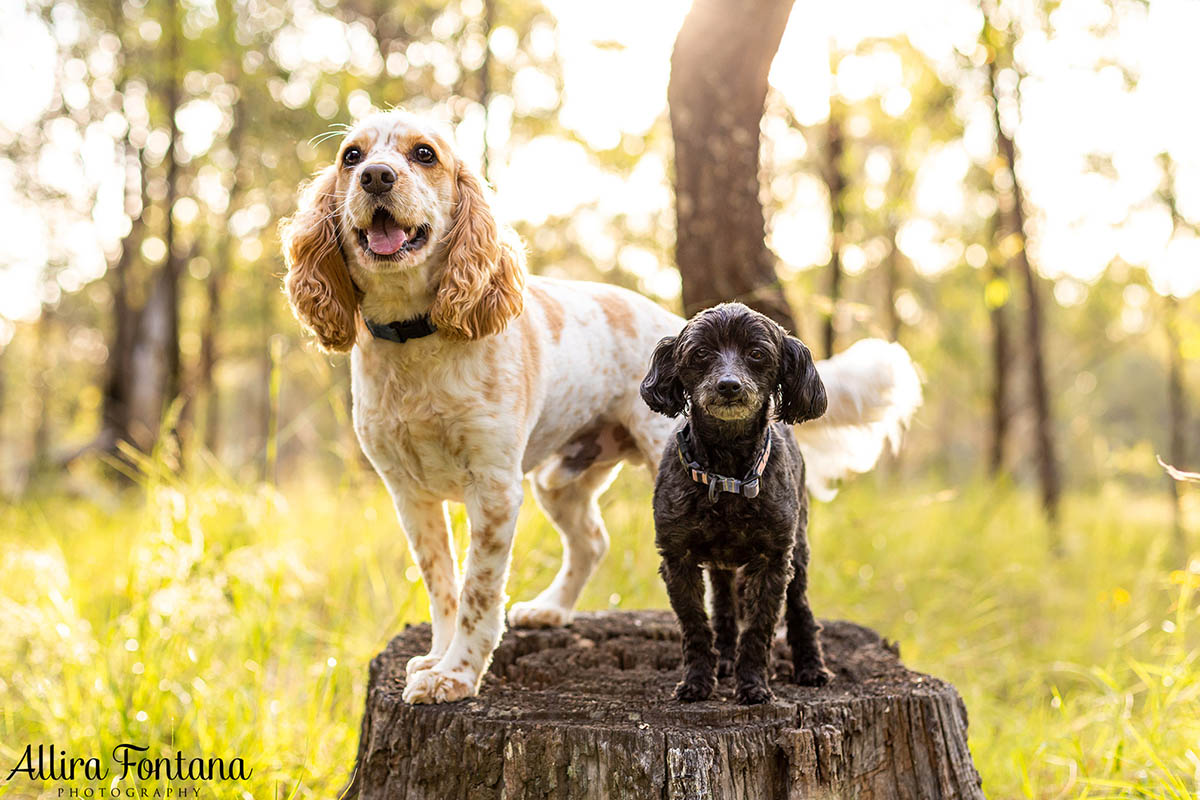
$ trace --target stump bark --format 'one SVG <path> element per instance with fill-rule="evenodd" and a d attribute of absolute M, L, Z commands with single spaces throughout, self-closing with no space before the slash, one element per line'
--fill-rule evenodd
<path fill-rule="evenodd" d="M 848 622 L 825 622 L 821 640 L 835 680 L 824 688 L 792 686 L 785 645 L 776 642 L 773 703 L 748 708 L 734 704 L 732 681 L 723 678 L 712 701 L 684 705 L 671 699 L 679 674 L 679 632 L 669 611 L 580 613 L 569 628 L 507 631 L 477 698 L 447 705 L 409 706 L 402 701 L 406 660 L 427 651 L 431 639 L 428 624 L 409 627 L 372 661 L 356 767 L 343 797 L 365 800 L 625 800 L 766 800 L 808 798 L 892 799 L 983 798 L 980 781 L 967 748 L 967 712 L 954 687 L 940 680 L 907 670 L 899 661 L 897 649 L 870 630 Z"/>

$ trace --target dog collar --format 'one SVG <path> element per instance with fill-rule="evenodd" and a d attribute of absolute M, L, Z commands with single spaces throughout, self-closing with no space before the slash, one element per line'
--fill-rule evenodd
<path fill-rule="evenodd" d="M 438 328 L 431 322 L 430 314 L 426 313 L 405 321 L 395 321 L 387 323 L 377 323 L 364 318 L 364 322 L 371 333 L 375 338 L 400 343 L 428 336 L 436 332 Z"/>
<path fill-rule="evenodd" d="M 721 491 L 738 494 L 750 499 L 755 498 L 760 492 L 760 480 L 771 453 L 772 441 L 771 427 L 767 426 L 764 442 L 748 473 L 741 479 L 730 478 L 705 470 L 693 457 L 687 442 L 690 431 L 690 421 L 677 434 L 677 447 L 680 460 L 693 481 L 707 485 L 709 498 L 712 503 L 716 502 Z"/>

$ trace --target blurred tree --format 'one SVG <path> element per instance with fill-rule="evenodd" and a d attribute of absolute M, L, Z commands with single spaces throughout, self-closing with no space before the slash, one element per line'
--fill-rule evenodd
<path fill-rule="evenodd" d="M 1000 475 L 1005 465 L 1010 417 L 1009 400 L 1010 373 L 1014 367 L 1012 356 L 1008 318 L 1008 301 L 1011 293 L 1007 276 L 1006 259 L 999 254 L 995 245 L 1002 227 L 999 205 L 991 218 L 989 242 L 991 246 L 987 248 L 987 259 L 989 271 L 986 281 L 984 294 L 989 313 L 992 340 L 991 367 L 992 375 L 991 398 L 991 418 L 988 467 L 989 473 L 994 479 Z"/>
<path fill-rule="evenodd" d="M 1013 56 L 1016 22 L 1011 20 L 1006 32 L 994 25 L 985 7 L 981 41 L 989 49 L 987 64 L 988 88 L 992 104 L 997 150 L 1002 163 L 997 175 L 998 202 L 1005 221 L 1003 231 L 998 233 L 1002 254 L 1006 251 L 1023 279 L 1026 308 L 1025 331 L 1030 394 L 1035 417 L 1034 449 L 1037 457 L 1042 503 L 1047 516 L 1052 523 L 1058 519 L 1061 491 L 1061 478 L 1056 454 L 1053 416 L 1044 359 L 1043 308 L 1038 278 L 1031 263 L 1026 243 L 1026 220 L 1023 191 L 1016 169 L 1016 151 L 1014 139 L 1004 128 L 1001 109 L 1007 99 L 1002 92 L 997 78 L 1000 69 L 1011 69 L 1017 77 L 1014 95 L 1019 98 L 1020 77 L 1015 68 Z"/>
<path fill-rule="evenodd" d="M 828 191 L 831 215 L 831 235 L 830 258 L 827 268 L 827 280 L 829 308 L 825 318 L 822 341 L 825 357 L 831 357 L 835 351 L 835 323 L 841 291 L 842 268 L 841 261 L 841 251 L 846 242 L 845 237 L 847 180 L 843 168 L 844 137 L 842 116 L 844 112 L 839 101 L 833 99 L 827 123 L 821 175 Z"/>
<path fill-rule="evenodd" d="M 235 91 L 229 108 L 230 124 L 226 145 L 232 163 L 226 212 L 215 217 L 209 239 L 215 240 L 212 262 L 206 283 L 206 307 L 200 335 L 199 359 L 194 371 L 193 384 L 182 412 L 181 427 L 187 429 L 193 422 L 193 408 L 202 400 L 204 407 L 203 442 L 209 452 L 217 452 L 219 445 L 220 419 L 220 400 L 214 374 L 219 356 L 219 338 L 223 295 L 226 282 L 234 267 L 234 237 L 229 230 L 229 215 L 239 210 L 245 182 L 243 141 L 247 115 L 243 107 L 243 91 Z M 242 87 L 244 51 L 238 40 L 236 0 L 217 0 L 217 11 L 220 33 L 218 46 L 222 79 L 231 87 Z"/>
<path fill-rule="evenodd" d="M 775 257 L 766 245 L 758 174 L 761 123 L 768 84 L 768 73 L 793 4 L 792 0 L 695 0 L 678 34 L 672 56 L 668 100 L 675 150 L 676 260 L 682 279 L 684 308 L 688 315 L 720 302 L 737 300 L 748 304 L 794 332 L 797 327 L 775 272 Z"/>
<path fill-rule="evenodd" d="M 162 221 L 162 265 L 145 276 L 136 291 L 130 281 L 131 264 L 136 255 L 133 248 L 146 243 L 143 216 L 148 208 L 150 180 L 145 142 L 138 148 L 128 136 L 126 140 L 139 156 L 135 170 L 142 194 L 129 232 L 124 239 L 114 272 L 113 322 L 110 351 L 116 354 L 110 365 L 105 394 L 104 426 L 96 443 L 114 453 L 122 441 L 148 451 L 155 443 L 166 406 L 180 390 L 181 360 L 179 345 L 179 281 L 185 258 L 181 253 L 174 208 L 180 192 L 180 169 L 177 147 L 179 132 L 176 116 L 181 102 L 181 39 L 178 0 L 164 0 L 162 9 L 166 41 L 165 74 L 160 78 L 166 141 L 162 162 L 162 202 L 158 216 Z M 135 57 L 135 48 L 123 49 L 120 83 L 125 93 L 130 90 L 128 61 Z M 119 41 L 124 33 L 125 13 L 123 4 L 115 2 L 110 6 Z M 134 305 L 131 298 L 134 291 L 145 298 L 141 305 Z M 129 124 L 132 136 L 136 126 Z"/>
<path fill-rule="evenodd" d="M 53 340 L 55 323 L 53 309 L 44 306 L 36 324 L 36 350 L 38 362 L 46 366 L 37 377 L 37 419 L 32 431 L 32 456 L 30 470 L 30 477 L 35 479 L 44 474 L 52 463 L 50 437 L 52 410 L 51 411 L 52 389 L 50 378 L 53 371 L 49 368 L 56 359 L 55 344 Z"/>
<path fill-rule="evenodd" d="M 1164 295 L 1164 317 L 1163 324 L 1168 352 L 1167 388 L 1168 404 L 1168 459 L 1171 466 L 1181 469 L 1189 468 L 1186 440 L 1189 414 L 1184 383 L 1184 360 L 1181 343 L 1181 324 L 1179 302 L 1172 285 Z M 1157 196 L 1170 213 L 1172 239 L 1186 230 L 1192 233 L 1198 233 L 1180 212 L 1176 184 L 1176 165 L 1170 154 L 1163 152 L 1158 158 L 1163 177 Z M 1172 501 L 1175 557 L 1178 561 L 1187 562 L 1188 550 L 1181 495 L 1182 489 L 1177 481 L 1170 477 L 1167 481 Z"/>

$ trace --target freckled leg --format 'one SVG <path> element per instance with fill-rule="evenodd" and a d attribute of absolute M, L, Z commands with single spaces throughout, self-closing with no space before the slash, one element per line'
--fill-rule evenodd
<path fill-rule="evenodd" d="M 411 659 L 407 665 L 407 673 L 410 677 L 418 671 L 429 668 L 440 659 L 448 647 L 453 636 L 458 606 L 458 567 L 454 556 L 449 524 L 444 501 L 425 498 L 412 498 L 393 491 L 395 507 L 408 540 L 410 550 L 416 561 L 429 597 L 431 609 L 432 644 L 429 654 Z M 393 482 L 385 480 L 391 490 Z"/>
<path fill-rule="evenodd" d="M 718 677 L 732 676 L 738 630 L 738 612 L 736 596 L 734 590 L 734 571 L 710 567 L 708 572 L 712 593 L 712 616 L 716 639 L 716 647 L 719 654 L 718 669 Z"/>
<path fill-rule="evenodd" d="M 736 700 L 742 704 L 755 704 L 767 702 L 773 697 L 769 687 L 770 650 L 776 626 L 782 611 L 786 587 L 791 575 L 791 566 L 784 553 L 761 556 L 743 569 L 742 581 L 743 612 L 745 616 L 745 624 L 738 641 L 734 669 L 736 681 Z"/>
<path fill-rule="evenodd" d="M 713 647 L 713 635 L 704 607 L 704 587 L 701 567 L 682 558 L 664 556 L 660 568 L 672 607 L 678 619 L 682 635 L 683 667 L 683 680 L 676 686 L 674 697 L 684 703 L 705 700 L 711 696 L 714 687 L 717 654 Z"/>
<path fill-rule="evenodd" d="M 823 686 L 833 678 L 832 673 L 826 668 L 819 639 L 820 626 L 815 619 L 807 600 L 807 568 L 809 552 L 806 540 L 802 536 L 793 551 L 794 574 L 788 585 L 786 599 L 787 640 L 791 649 L 793 668 L 793 682 L 801 685 L 812 686 Z"/>
<path fill-rule="evenodd" d="M 552 583 L 533 600 L 514 604 L 509 612 L 509 620 L 515 627 L 544 627 L 564 625 L 570 622 L 574 607 L 584 586 L 608 550 L 609 537 L 599 510 L 598 498 L 609 486 L 619 470 L 620 464 L 595 465 L 582 473 L 579 478 L 564 486 L 548 488 L 534 482 L 533 493 L 540 507 L 559 532 L 563 549 L 563 562 Z"/>
<path fill-rule="evenodd" d="M 451 702 L 475 695 L 504 629 L 504 590 L 511 558 L 511 547 L 517 516 L 523 494 L 519 475 L 510 480 L 482 480 L 467 492 L 466 504 L 471 526 L 471 539 L 466 560 L 456 627 L 448 649 L 437 664 L 417 674 L 406 686 L 404 700 L 411 703 L 430 703 Z"/>

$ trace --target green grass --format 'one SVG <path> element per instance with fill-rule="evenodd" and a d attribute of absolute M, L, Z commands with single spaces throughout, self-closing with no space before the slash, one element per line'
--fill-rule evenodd
<path fill-rule="evenodd" d="M 241 756 L 254 771 L 248 782 L 205 784 L 212 797 L 328 798 L 336 795 L 353 761 L 368 661 L 405 622 L 426 619 L 426 598 L 385 494 L 370 477 L 359 485 L 242 489 L 220 480 L 183 487 L 158 478 L 139 495 L 95 500 L 44 497 L 0 510 L 0 781 L 30 743 L 54 743 L 76 755 L 106 754 L 122 740 L 148 745 L 152 752 Z M 1032 496 L 1008 489 L 980 485 L 958 492 L 883 486 L 868 478 L 814 511 L 811 601 L 820 616 L 854 619 L 898 641 L 907 664 L 955 683 L 969 708 L 971 745 L 988 797 L 1193 797 L 1200 773 L 1200 556 L 1189 571 L 1167 569 L 1169 509 L 1158 498 L 1130 495 L 1117 488 L 1068 500 L 1063 527 L 1067 556 L 1053 558 Z M 585 608 L 666 606 L 654 559 L 647 480 L 637 471 L 623 476 L 605 502 L 613 549 L 582 600 Z M 509 594 L 526 599 L 549 580 L 557 564 L 558 538 L 531 504 L 523 512 Z M 19 778 L 0 787 L 0 796 L 37 796 L 41 787 Z M 461 542 L 466 527 L 459 509 L 454 519 Z M 58 782 L 48 782 L 45 797 L 57 796 Z"/>

